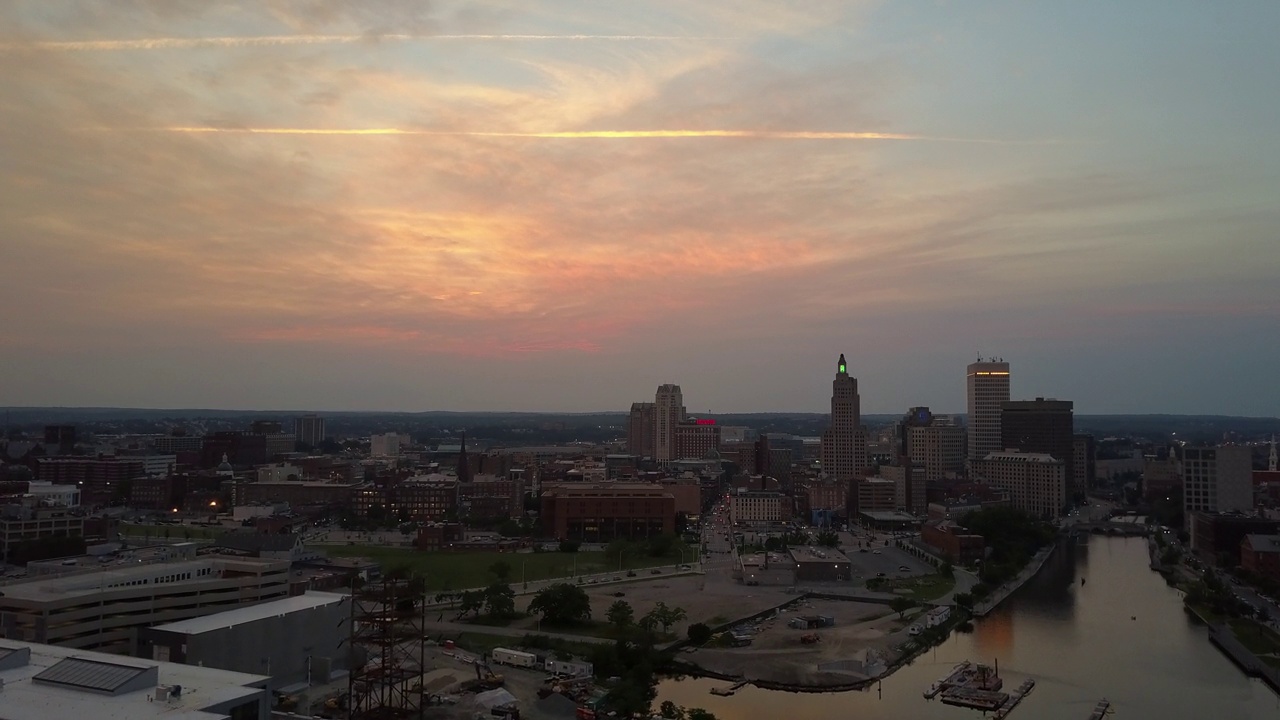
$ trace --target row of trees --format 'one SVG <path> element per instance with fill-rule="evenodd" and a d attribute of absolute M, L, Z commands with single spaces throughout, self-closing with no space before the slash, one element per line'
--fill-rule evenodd
<path fill-rule="evenodd" d="M 632 606 L 624 600 L 617 600 L 609 608 L 606 615 L 607 621 L 616 628 L 619 637 L 623 637 L 626 633 L 634 628 L 651 635 L 658 626 L 662 627 L 663 633 L 668 633 L 671 626 L 685 619 L 687 615 L 684 609 L 677 607 L 670 607 L 660 600 L 651 611 L 637 620 Z"/>

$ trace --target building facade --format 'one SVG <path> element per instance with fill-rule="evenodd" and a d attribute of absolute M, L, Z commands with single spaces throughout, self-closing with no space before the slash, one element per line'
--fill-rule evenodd
<path fill-rule="evenodd" d="M 675 531 L 675 498 L 661 486 L 650 484 L 631 484 L 617 483 L 603 484 L 581 483 L 574 486 L 562 486 L 544 490 L 541 499 L 541 518 L 545 532 L 560 540 L 573 540 L 589 542 L 607 542 L 617 539 L 639 540 Z"/>
<path fill-rule="evenodd" d="M 85 505 L 100 505 L 112 502 L 128 480 L 145 475 L 145 465 L 141 458 L 104 456 L 100 457 L 66 457 L 42 458 L 37 461 L 36 475 L 39 480 L 64 485 L 79 485 L 81 492 L 81 503 Z"/>
<path fill-rule="evenodd" d="M 989 453 L 1003 450 L 1000 424 L 1002 404 L 1010 400 L 1010 364 L 1000 360 L 980 360 L 967 366 L 966 374 L 967 380 L 968 458 L 970 462 L 984 459 Z"/>
<path fill-rule="evenodd" d="M 294 436 L 296 441 L 314 447 L 323 442 L 327 437 L 324 417 L 311 414 L 294 418 Z"/>
<path fill-rule="evenodd" d="M 659 387 L 655 395 L 654 412 L 654 459 L 661 463 L 667 463 L 680 459 L 676 453 L 676 441 L 675 436 L 677 426 L 685 420 L 686 413 L 680 386 L 672 384 L 664 384 Z"/>
<path fill-rule="evenodd" d="M 1183 501 L 1184 511 L 1188 519 L 1193 512 L 1217 513 L 1248 512 L 1254 508 L 1252 473 L 1252 450 L 1246 446 L 1222 446 L 1218 447 L 1182 447 L 1179 469 L 1183 484 Z"/>
<path fill-rule="evenodd" d="M 699 421 L 687 420 L 676 425 L 675 432 L 675 448 L 674 453 L 675 459 L 700 459 L 718 455 L 721 438 L 721 428 L 712 421 L 703 420 Z"/>
<path fill-rule="evenodd" d="M 861 477 L 867 467 L 867 448 L 865 431 L 861 424 L 860 403 L 857 380 L 848 374 L 845 357 L 842 353 L 838 360 L 837 374 L 833 382 L 831 402 L 831 425 L 822 435 L 822 469 L 828 476 L 843 480 Z"/>
<path fill-rule="evenodd" d="M 632 404 L 628 418 L 627 433 L 627 450 L 630 455 L 645 458 L 652 458 L 655 454 L 655 446 L 654 435 L 656 419 L 656 403 L 641 402 Z"/>
<path fill-rule="evenodd" d="M 1003 450 L 1017 450 L 1024 453 L 1043 453 L 1063 462 L 1067 480 L 1061 504 L 1067 504 L 1074 479 L 1075 440 L 1072 402 L 1052 399 L 1036 398 L 1035 400 L 1006 402 L 1001 405 L 1001 442 Z"/>
<path fill-rule="evenodd" d="M 760 525 L 780 523 L 791 518 L 790 507 L 791 499 L 781 493 L 755 490 L 738 490 L 730 494 L 729 503 L 730 519 L 733 524 L 742 523 L 746 525 Z"/>
<path fill-rule="evenodd" d="M 1006 492 L 1011 506 L 1039 518 L 1060 517 L 1064 508 L 1067 477 L 1064 462 L 1048 454 L 1006 451 L 988 454 L 984 459 L 973 464 L 973 473 L 978 480 Z"/>

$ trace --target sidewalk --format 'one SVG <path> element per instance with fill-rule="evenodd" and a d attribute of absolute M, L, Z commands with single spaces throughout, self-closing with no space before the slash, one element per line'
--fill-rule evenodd
<path fill-rule="evenodd" d="M 973 614 L 977 617 L 983 617 L 993 610 L 1024 584 L 1038 573 L 1049 557 L 1057 547 L 1056 542 L 1040 550 L 1017 576 L 999 587 L 985 600 L 979 603 L 975 603 Z"/>

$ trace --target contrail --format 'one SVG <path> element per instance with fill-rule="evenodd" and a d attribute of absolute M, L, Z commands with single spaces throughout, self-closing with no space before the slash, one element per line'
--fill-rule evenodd
<path fill-rule="evenodd" d="M 560 35 L 524 34 L 459 34 L 437 35 L 402 34 L 364 34 L 360 35 L 295 35 L 195 38 L 161 38 L 117 40 L 58 41 L 14 42 L 0 43 L 0 51 L 38 50 L 72 52 L 214 48 L 234 48 L 301 45 L 344 44 L 390 42 L 464 41 L 468 40 L 525 41 L 703 41 L 732 39 L 721 37 L 647 35 L 598 35 L 582 34 Z"/>
<path fill-rule="evenodd" d="M 736 138 L 802 140 L 865 140 L 910 141 L 993 144 L 1027 144 L 1031 142 L 1010 141 L 976 138 L 963 138 L 875 132 L 751 130 L 716 129 L 710 130 L 612 130 L 521 132 L 424 130 L 392 128 L 254 128 L 182 127 L 145 128 L 149 132 L 204 134 L 320 135 L 325 136 L 450 136 L 543 139 L 663 139 L 686 138 Z"/>

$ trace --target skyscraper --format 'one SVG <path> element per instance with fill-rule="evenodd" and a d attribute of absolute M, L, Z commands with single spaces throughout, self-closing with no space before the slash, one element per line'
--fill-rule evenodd
<path fill-rule="evenodd" d="M 654 457 L 658 462 L 670 462 L 676 460 L 675 433 L 676 426 L 685 420 L 685 410 L 680 386 L 672 384 L 663 384 L 657 389 L 654 406 L 654 431 L 653 435 Z"/>
<path fill-rule="evenodd" d="M 296 441 L 312 446 L 318 445 L 326 439 L 325 419 L 317 415 L 305 415 L 294 419 L 294 432 Z"/>
<path fill-rule="evenodd" d="M 845 356 L 840 354 L 837 373 L 833 383 L 831 403 L 831 426 L 823 433 L 821 451 L 823 471 L 831 476 L 844 481 L 862 476 L 867 464 L 866 436 L 861 424 L 860 403 L 856 379 L 848 375 Z"/>
<path fill-rule="evenodd" d="M 1010 378 L 1009 363 L 994 359 L 980 360 L 967 366 L 968 456 L 970 463 L 983 458 L 986 454 L 1004 449 L 1002 445 L 1000 423 L 1002 404 L 1010 400 Z"/>
<path fill-rule="evenodd" d="M 1012 401 L 1002 403 L 1000 419 L 1001 450 L 1015 449 L 1024 453 L 1040 453 L 1047 454 L 1064 464 L 1066 482 L 1063 493 L 1068 493 L 1073 485 L 1075 459 L 1074 442 L 1073 405 L 1071 401 L 1038 398 L 1028 401 Z M 1064 494 L 1061 504 L 1066 505 L 1068 497 Z"/>
<path fill-rule="evenodd" d="M 627 425 L 628 451 L 631 455 L 643 457 L 654 457 L 655 404 L 644 402 L 632 403 Z"/>

